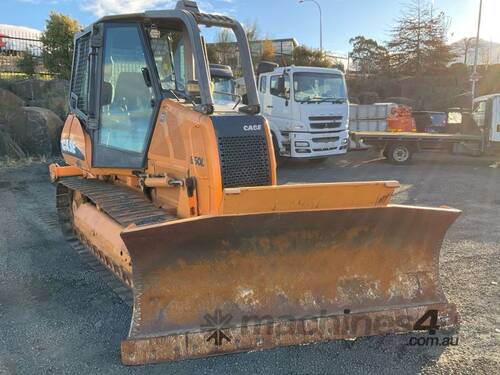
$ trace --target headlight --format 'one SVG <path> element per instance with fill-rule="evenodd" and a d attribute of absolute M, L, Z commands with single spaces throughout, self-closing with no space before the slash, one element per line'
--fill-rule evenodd
<path fill-rule="evenodd" d="M 305 141 L 295 141 L 295 147 L 310 147 L 309 142 Z"/>
<path fill-rule="evenodd" d="M 296 124 L 292 126 L 292 130 L 299 130 L 304 129 L 304 125 L 300 124 Z"/>

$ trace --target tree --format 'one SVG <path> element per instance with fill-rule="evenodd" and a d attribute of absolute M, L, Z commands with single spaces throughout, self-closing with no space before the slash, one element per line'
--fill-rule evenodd
<path fill-rule="evenodd" d="M 214 44 L 208 44 L 206 45 L 207 57 L 209 62 L 214 64 L 218 64 L 220 63 L 219 58 L 217 52 L 217 46 Z"/>
<path fill-rule="evenodd" d="M 33 77 L 35 75 L 37 63 L 32 53 L 28 50 L 26 50 L 26 51 L 22 53 L 21 58 L 17 61 L 17 66 L 21 72 L 25 74 L 29 77 Z"/>
<path fill-rule="evenodd" d="M 263 41 L 262 48 L 262 53 L 260 58 L 261 62 L 262 60 L 267 61 L 274 61 L 275 57 L 275 54 L 273 44 L 271 40 L 267 39 Z"/>
<path fill-rule="evenodd" d="M 456 43 L 458 45 L 455 51 L 456 55 L 463 55 L 464 59 L 463 62 L 466 66 L 468 61 L 468 56 L 470 52 L 475 46 L 475 38 L 473 37 L 466 37 Z"/>
<path fill-rule="evenodd" d="M 378 44 L 375 40 L 367 38 L 363 36 L 357 36 L 349 40 L 353 47 L 350 57 L 359 72 L 364 74 L 379 73 L 387 69 L 389 57 L 388 51 L 385 47 Z"/>
<path fill-rule="evenodd" d="M 247 38 L 249 42 L 253 42 L 258 40 L 259 38 L 259 31 L 258 26 L 256 21 L 253 22 L 253 23 L 249 25 L 245 25 L 244 27 Z"/>
<path fill-rule="evenodd" d="M 237 53 L 237 47 L 235 43 L 234 35 L 230 29 L 224 28 L 220 28 L 217 36 L 215 46 L 218 56 L 218 60 L 221 64 L 235 66 L 235 56 Z"/>
<path fill-rule="evenodd" d="M 429 70 L 444 68 L 453 58 L 450 48 L 446 43 L 446 36 L 448 28 L 448 20 L 443 12 L 438 12 L 425 0 L 413 0 L 407 7 L 398 20 L 396 25 L 392 31 L 392 39 L 388 44 L 388 48 L 391 54 L 391 60 L 394 67 L 399 73 L 406 74 L 419 74 Z"/>
<path fill-rule="evenodd" d="M 42 33 L 41 40 L 44 47 L 42 53 L 42 59 L 45 66 L 49 72 L 56 74 L 65 79 L 69 79 L 71 71 L 72 58 L 73 52 L 73 41 L 75 33 L 81 29 L 77 21 L 61 13 L 52 12 L 46 22 L 46 30 Z"/>
<path fill-rule="evenodd" d="M 324 67 L 329 68 L 335 65 L 322 51 L 309 48 L 305 46 L 299 46 L 294 49 L 293 54 L 293 64 L 300 66 L 307 66 Z"/>

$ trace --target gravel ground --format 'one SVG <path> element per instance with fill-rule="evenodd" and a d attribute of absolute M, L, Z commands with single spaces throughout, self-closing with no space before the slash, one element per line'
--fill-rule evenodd
<path fill-rule="evenodd" d="M 59 232 L 54 205 L 55 188 L 48 182 L 46 165 L 36 164 L 14 168 L 0 168 L 0 374 L 82 373 L 130 374 L 191 374 L 195 373 L 220 374 L 264 373 L 268 374 L 395 373 L 466 373 L 489 374 L 500 373 L 500 247 L 500 171 L 491 160 L 476 158 L 455 158 L 445 155 L 420 155 L 411 166 L 396 167 L 379 160 L 371 152 L 357 152 L 313 166 L 308 163 L 292 163 L 280 169 L 280 183 L 347 181 L 397 179 L 404 185 L 394 201 L 415 205 L 447 205 L 461 209 L 464 213 L 448 233 L 441 254 L 441 280 L 449 301 L 457 304 L 462 317 L 460 328 L 439 333 L 440 337 L 449 336 L 459 337 L 458 345 L 449 347 L 407 345 L 411 337 L 425 337 L 425 334 L 393 335 L 286 348 L 140 367 L 125 367 L 120 364 L 119 343 L 126 336 L 131 312 L 94 272 L 83 265 L 79 258 L 65 242 Z"/>

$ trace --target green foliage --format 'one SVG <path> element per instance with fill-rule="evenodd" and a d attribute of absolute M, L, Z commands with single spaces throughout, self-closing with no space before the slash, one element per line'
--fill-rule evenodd
<path fill-rule="evenodd" d="M 29 51 L 25 51 L 24 53 L 23 51 L 21 58 L 17 61 L 17 66 L 21 72 L 25 74 L 29 77 L 33 77 L 35 75 L 36 71 L 37 62 L 35 58 L 31 52 Z"/>
<path fill-rule="evenodd" d="M 207 55 L 208 61 L 211 63 L 216 64 L 220 63 L 217 53 L 217 50 L 216 45 L 212 44 L 208 44 L 206 45 Z"/>
<path fill-rule="evenodd" d="M 50 73 L 57 74 L 64 79 L 69 79 L 71 71 L 71 67 L 73 50 L 73 41 L 75 33 L 80 29 L 78 22 L 70 17 L 60 13 L 52 12 L 46 22 L 46 28 L 42 35 L 41 40 L 44 46 L 42 54 L 43 63 Z"/>
<path fill-rule="evenodd" d="M 322 52 L 318 50 L 316 50 L 303 46 L 299 46 L 294 49 L 293 54 L 293 63 L 298 66 L 309 66 L 331 68 L 336 64 Z"/>
<path fill-rule="evenodd" d="M 361 36 L 356 36 L 348 41 L 353 45 L 353 49 L 350 55 L 351 58 L 356 67 L 356 70 L 363 74 L 369 74 L 380 73 L 384 71 L 388 68 L 388 63 L 389 57 L 387 49 L 383 46 L 379 45 L 375 40 Z"/>

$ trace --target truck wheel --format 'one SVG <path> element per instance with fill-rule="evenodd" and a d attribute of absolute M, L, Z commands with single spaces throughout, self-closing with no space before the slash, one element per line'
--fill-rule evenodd
<path fill-rule="evenodd" d="M 385 150 L 388 160 L 393 164 L 401 165 L 406 164 L 410 162 L 412 157 L 412 151 L 410 147 L 406 144 L 400 143 L 402 144 L 393 144 L 388 146 Z"/>

